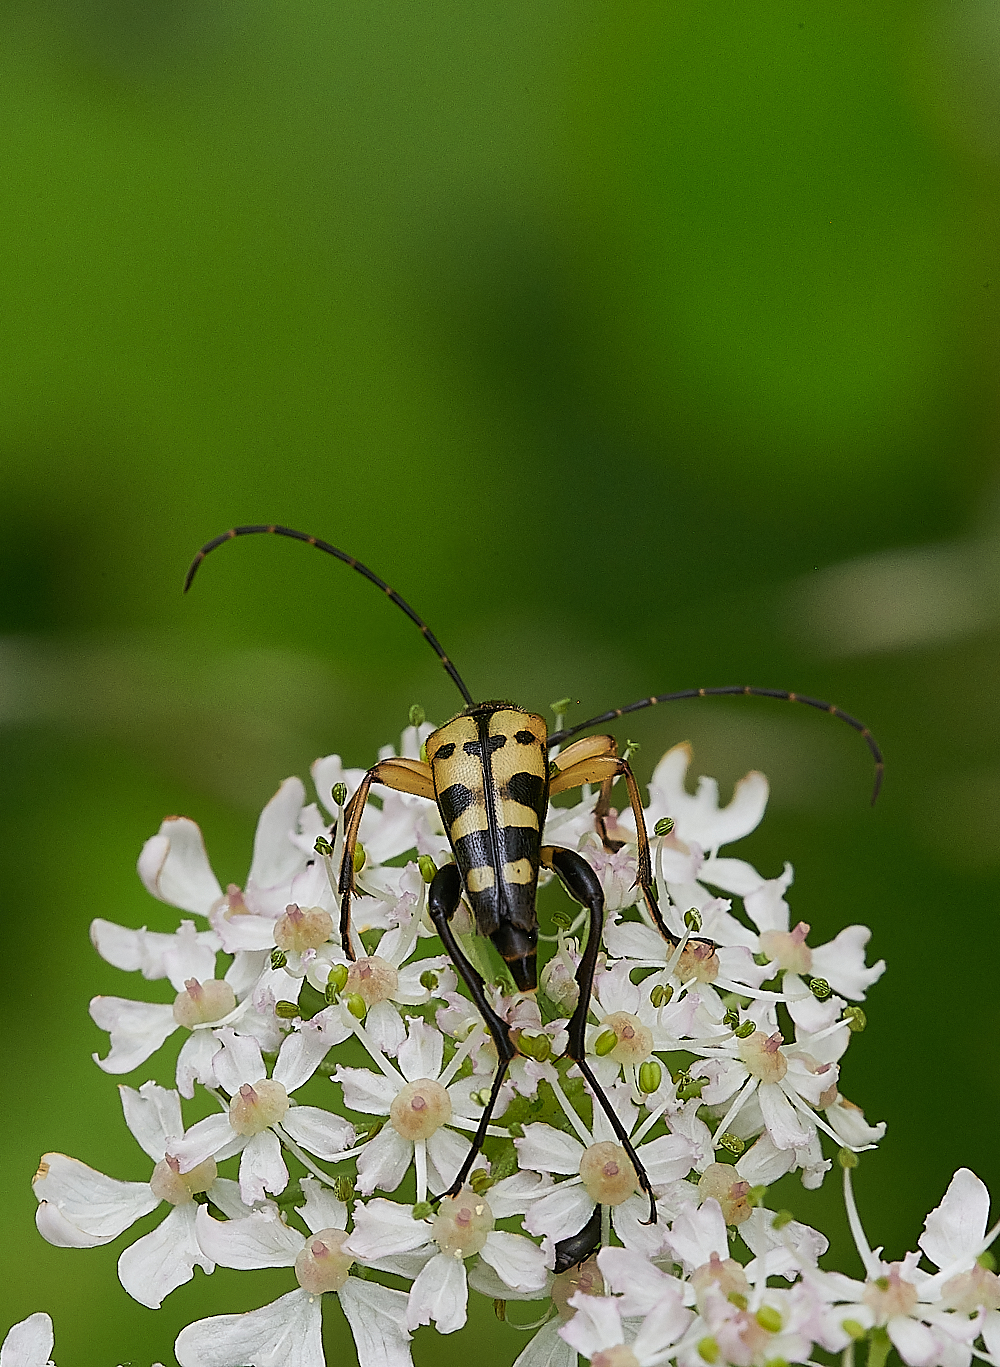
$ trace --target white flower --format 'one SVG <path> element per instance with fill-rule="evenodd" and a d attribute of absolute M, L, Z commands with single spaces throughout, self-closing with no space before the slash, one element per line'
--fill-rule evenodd
<path fill-rule="evenodd" d="M 466 1324 L 468 1289 L 465 1259 L 477 1255 L 498 1274 L 505 1288 L 528 1295 L 542 1291 L 547 1281 L 546 1258 L 542 1250 L 523 1236 L 494 1229 L 495 1219 L 524 1212 L 547 1183 L 529 1174 L 519 1174 L 492 1187 L 483 1197 L 468 1187 L 441 1201 L 437 1214 L 427 1219 L 415 1219 L 411 1208 L 378 1198 L 355 1211 L 355 1228 L 345 1248 L 377 1262 L 402 1252 L 425 1257 L 408 1296 L 407 1328 L 411 1329 L 434 1320 L 440 1333 L 452 1333 Z"/>
<path fill-rule="evenodd" d="M 195 1238 L 196 1195 L 203 1193 L 219 1208 L 234 1215 L 245 1213 L 236 1183 L 217 1176 L 216 1164 L 210 1159 L 184 1175 L 167 1152 L 184 1134 L 178 1095 L 147 1081 L 138 1092 L 123 1086 L 119 1087 L 126 1123 L 142 1148 L 156 1164 L 149 1182 L 126 1182 L 105 1176 L 75 1159 L 54 1152 L 44 1155 L 32 1186 L 39 1201 L 35 1222 L 46 1241 L 61 1247 L 91 1247 L 106 1244 L 165 1200 L 172 1208 L 162 1223 L 123 1252 L 117 1265 L 124 1290 L 141 1303 L 155 1309 L 172 1290 L 191 1279 L 196 1264 L 210 1274 L 214 1265 L 204 1256 Z"/>
<path fill-rule="evenodd" d="M 577 1312 L 573 1319 L 559 1329 L 561 1337 L 597 1367 L 655 1367 L 672 1356 L 673 1347 L 692 1321 L 692 1313 L 684 1308 L 676 1292 L 664 1290 L 661 1300 L 646 1316 L 630 1345 L 625 1346 L 625 1330 L 616 1298 L 598 1297 L 579 1292 L 571 1298 L 570 1304 Z"/>
<path fill-rule="evenodd" d="M 180 1367 L 323 1367 L 322 1306 L 324 1293 L 335 1293 L 353 1332 L 360 1367 L 410 1367 L 409 1334 L 405 1328 L 406 1294 L 349 1275 L 356 1257 L 344 1251 L 347 1207 L 311 1178 L 301 1179 L 307 1199 L 299 1213 L 311 1232 L 310 1237 L 285 1224 L 277 1209 L 270 1204 L 241 1220 L 215 1221 L 203 1207 L 197 1221 L 198 1236 L 206 1255 L 218 1264 L 237 1269 L 293 1267 L 300 1287 L 256 1311 L 201 1319 L 181 1331 L 174 1348 Z"/>
<path fill-rule="evenodd" d="M 181 1175 L 211 1158 L 220 1160 L 241 1153 L 239 1176 L 242 1199 L 248 1206 L 264 1200 L 265 1192 L 281 1193 L 289 1177 L 281 1155 L 281 1139 L 286 1136 L 316 1156 L 331 1161 L 343 1155 L 353 1141 L 354 1129 L 345 1119 L 319 1108 L 291 1103 L 288 1095 L 309 1080 L 329 1046 L 320 1035 L 315 1041 L 305 1033 L 291 1035 L 282 1046 L 269 1079 L 256 1039 L 236 1035 L 231 1029 L 215 1032 L 222 1046 L 212 1061 L 217 1082 L 232 1098 L 227 1111 L 196 1123 L 183 1139 L 171 1145 L 169 1153 L 179 1160 Z"/>
<path fill-rule="evenodd" d="M 472 1077 L 452 1082 L 465 1055 L 461 1048 L 443 1071 L 443 1037 L 440 1031 L 416 1017 L 408 1020 L 408 1036 L 397 1052 L 398 1070 L 382 1057 L 381 1072 L 339 1066 L 332 1079 L 342 1085 L 345 1104 L 352 1110 L 390 1118 L 377 1135 L 364 1146 L 358 1161 L 358 1188 L 365 1196 L 377 1189 L 395 1191 L 413 1162 L 416 1169 L 418 1203 L 426 1199 L 427 1189 L 437 1194 L 447 1189 L 454 1180 L 470 1148 L 470 1142 L 454 1133 L 454 1126 L 474 1132 L 478 1127 L 479 1106 L 470 1096 L 477 1083 Z M 491 1126 L 489 1133 L 507 1134 Z M 466 1052 L 475 1042 L 466 1040 Z"/>
<path fill-rule="evenodd" d="M 583 1230 L 598 1204 L 610 1207 L 612 1225 L 623 1244 L 653 1256 L 663 1243 L 664 1220 L 672 1211 L 672 1185 L 685 1177 L 692 1167 L 693 1149 L 690 1141 L 681 1135 L 667 1134 L 643 1143 L 642 1139 L 658 1115 L 636 1126 L 637 1110 L 629 1098 L 629 1089 L 617 1086 L 607 1093 L 632 1141 L 657 1196 L 658 1223 L 649 1224 L 649 1198 L 639 1189 L 636 1171 L 600 1106 L 595 1102 L 592 1134 L 576 1116 L 577 1138 L 540 1121 L 524 1126 L 524 1136 L 515 1140 L 521 1167 L 544 1173 L 567 1174 L 567 1180 L 558 1183 L 530 1207 L 523 1224 L 528 1232 L 558 1243 Z"/>

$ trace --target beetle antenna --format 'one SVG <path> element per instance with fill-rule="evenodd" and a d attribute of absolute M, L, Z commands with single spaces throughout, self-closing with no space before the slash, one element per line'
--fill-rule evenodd
<path fill-rule="evenodd" d="M 346 564 L 381 589 L 414 623 L 438 657 L 450 677 L 457 687 L 467 705 L 472 706 L 474 701 L 459 673 L 428 626 L 403 598 L 367 566 L 328 542 L 296 530 L 278 525 L 247 525 L 233 528 L 212 539 L 197 552 L 185 578 L 184 593 L 188 591 L 203 560 L 211 552 L 226 542 L 241 536 L 255 534 L 274 534 L 290 538 L 311 545 Z"/>
<path fill-rule="evenodd" d="M 785 701 L 801 703 L 827 713 L 845 722 L 860 734 L 871 752 L 875 765 L 875 777 L 871 801 L 874 806 L 881 788 L 884 772 L 884 760 L 880 748 L 865 724 L 833 704 L 789 691 L 745 686 L 690 689 L 641 699 L 623 708 L 610 710 L 581 723 L 554 733 L 548 737 L 548 744 L 559 744 L 589 727 L 611 721 L 629 713 L 666 702 L 715 696 L 731 695 L 767 697 Z"/>

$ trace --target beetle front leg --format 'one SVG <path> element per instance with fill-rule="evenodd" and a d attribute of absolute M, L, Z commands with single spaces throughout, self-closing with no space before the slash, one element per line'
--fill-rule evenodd
<path fill-rule="evenodd" d="M 581 854 L 561 847 L 549 846 L 541 849 L 541 864 L 558 874 L 570 896 L 587 908 L 591 917 L 586 946 L 576 973 L 579 995 L 578 1003 L 567 1027 L 569 1040 L 566 1055 L 576 1063 L 604 1112 L 635 1170 L 639 1184 L 650 1203 L 650 1223 L 657 1223 L 655 1196 L 648 1176 L 622 1123 L 586 1060 L 586 1028 L 591 1002 L 594 978 L 604 923 L 604 894 L 596 874 Z"/>
<path fill-rule="evenodd" d="M 447 864 L 438 869 L 431 882 L 428 893 L 428 908 L 431 919 L 448 955 L 469 991 L 473 1001 L 493 1039 L 498 1055 L 498 1066 L 489 1097 L 469 1152 L 446 1195 L 454 1196 L 461 1190 L 482 1147 L 510 1064 L 516 1053 L 507 1023 L 494 1011 L 486 996 L 484 980 L 464 954 L 452 930 L 450 923 L 459 905 L 462 889 L 460 872 L 454 864 Z"/>

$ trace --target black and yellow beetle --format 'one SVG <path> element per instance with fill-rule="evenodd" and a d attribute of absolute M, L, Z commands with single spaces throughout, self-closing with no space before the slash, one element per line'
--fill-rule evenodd
<path fill-rule="evenodd" d="M 283 526 L 238 526 L 209 541 L 197 554 L 184 581 L 187 591 L 204 556 L 230 539 L 249 534 L 275 534 L 305 542 L 342 561 L 379 587 L 417 625 L 463 696 L 465 709 L 426 738 L 426 759 L 385 758 L 368 770 L 346 809 L 343 858 L 339 878 L 341 944 L 348 959 L 356 958 L 351 938 L 351 904 L 354 893 L 354 855 L 363 811 L 373 783 L 435 801 L 456 861 L 436 870 L 428 891 L 428 907 L 434 926 L 493 1038 L 498 1054 L 498 1067 L 474 1142 L 448 1194 L 461 1189 L 483 1144 L 509 1066 L 517 1051 L 508 1025 L 490 1006 L 483 979 L 462 951 L 450 925 L 464 895 L 472 911 L 477 932 L 491 940 L 507 964 L 519 992 L 536 990 L 538 925 L 535 901 L 539 872 L 542 867 L 556 872 L 569 894 L 589 911 L 589 932 L 576 975 L 580 998 L 568 1025 L 568 1056 L 577 1064 L 635 1168 L 639 1185 L 649 1198 L 651 1223 L 657 1219 L 653 1189 L 628 1135 L 586 1060 L 585 1034 L 604 919 L 604 894 L 594 870 L 577 851 L 541 843 L 550 796 L 590 783 L 601 787 L 595 810 L 596 830 L 608 844 L 604 823 L 613 782 L 624 779 L 638 834 L 637 884 L 649 914 L 665 940 L 676 948 L 678 941 L 664 923 L 657 902 L 641 800 L 632 770 L 611 735 L 589 735 L 552 754 L 551 748 L 592 727 L 659 703 L 706 696 L 750 695 L 804 703 L 846 721 L 864 737 L 877 767 L 872 803 L 878 795 L 883 769 L 882 754 L 866 726 L 834 705 L 789 691 L 737 686 L 690 690 L 651 696 L 550 734 L 545 720 L 506 701 L 475 702 L 457 670 L 425 622 L 374 571 L 327 542 Z M 585 1257 L 593 1240 L 589 1227 L 557 1249 L 557 1270 Z"/>

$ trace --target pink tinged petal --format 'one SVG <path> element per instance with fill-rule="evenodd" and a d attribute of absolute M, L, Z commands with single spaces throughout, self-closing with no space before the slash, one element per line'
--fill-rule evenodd
<path fill-rule="evenodd" d="M 561 1323 L 557 1318 L 544 1325 L 533 1337 L 514 1363 L 514 1367 L 577 1367 L 578 1357 L 576 1349 L 564 1341 L 560 1334 Z"/>
<path fill-rule="evenodd" d="M 691 1311 L 685 1309 L 676 1291 L 671 1291 L 649 1313 L 639 1330 L 632 1347 L 640 1362 L 662 1352 L 680 1338 L 694 1317 Z"/>
<path fill-rule="evenodd" d="M 161 1161 L 172 1141 L 182 1138 L 184 1130 L 179 1098 L 176 1092 L 165 1089 L 152 1082 L 147 1082 L 137 1091 L 125 1086 L 118 1086 L 126 1124 L 140 1146 L 155 1163 Z"/>
<path fill-rule="evenodd" d="M 222 891 L 209 863 L 202 836 L 196 823 L 185 817 L 172 817 L 164 820 L 157 835 L 146 841 L 137 864 L 139 875 L 147 890 L 157 899 L 184 910 L 206 916 L 214 902 L 221 897 Z"/>
<path fill-rule="evenodd" d="M 395 1057 L 405 1038 L 405 1030 L 398 1010 L 390 1001 L 386 1000 L 373 1005 L 365 1018 L 365 1027 L 371 1039 L 382 1052 L 391 1057 Z"/>
<path fill-rule="evenodd" d="M 570 1306 L 575 1307 L 577 1313 L 560 1331 L 563 1339 L 586 1357 L 593 1357 L 596 1352 L 624 1342 L 624 1334 L 617 1304 L 612 1298 L 586 1295 L 578 1292 L 569 1301 Z"/>
<path fill-rule="evenodd" d="M 388 1115 L 393 1100 L 403 1086 L 402 1082 L 391 1079 L 380 1073 L 376 1073 L 368 1069 L 360 1069 L 338 1066 L 332 1080 L 342 1085 L 344 1102 L 348 1109 L 374 1115 Z"/>
<path fill-rule="evenodd" d="M 762 881 L 755 889 L 744 893 L 744 908 L 761 933 L 772 930 L 788 932 L 790 924 L 790 911 L 784 895 L 794 878 L 794 872 L 791 864 L 785 863 L 783 874 L 776 878 Z"/>
<path fill-rule="evenodd" d="M 465 1267 L 462 1260 L 440 1253 L 429 1260 L 414 1282 L 410 1291 L 406 1323 L 409 1330 L 434 1321 L 439 1333 L 453 1333 L 466 1324 L 468 1291 Z"/>
<path fill-rule="evenodd" d="M 41 1203 L 35 1215 L 39 1230 L 48 1241 L 59 1246 L 90 1247 L 109 1242 L 144 1215 L 155 1209 L 160 1202 L 152 1193 L 148 1183 L 125 1182 L 106 1176 L 75 1159 L 59 1153 L 47 1153 L 42 1158 L 38 1174 L 33 1181 L 34 1194 Z"/>
<path fill-rule="evenodd" d="M 219 1265 L 240 1270 L 292 1266 L 306 1241 L 301 1233 L 285 1224 L 277 1210 L 272 1206 L 253 1212 L 245 1218 L 223 1221 L 213 1219 L 204 1206 L 198 1206 L 196 1220 L 197 1242 L 208 1258 Z"/>
<path fill-rule="evenodd" d="M 886 1327 L 890 1339 L 908 1367 L 931 1367 L 938 1361 L 939 1349 L 936 1337 L 927 1326 L 906 1316 L 894 1316 L 888 1320 Z"/>
<path fill-rule="evenodd" d="M 260 1309 L 242 1314 L 217 1316 L 197 1321 L 181 1331 L 175 1343 L 175 1354 L 181 1367 L 326 1367 L 322 1343 L 322 1298 L 297 1289 Z"/>
<path fill-rule="evenodd" d="M 140 1303 L 157 1310 L 166 1296 L 177 1287 L 191 1280 L 196 1264 L 209 1274 L 214 1270 L 214 1263 L 202 1250 L 195 1235 L 195 1204 L 173 1208 L 159 1226 L 125 1250 L 118 1260 L 119 1279 L 126 1292 Z"/>
<path fill-rule="evenodd" d="M 402 1138 L 391 1126 L 387 1126 L 366 1144 L 357 1161 L 358 1189 L 364 1195 L 370 1195 L 374 1190 L 395 1191 L 409 1168 L 414 1152 L 413 1142 Z"/>
<path fill-rule="evenodd" d="M 214 1058 L 218 1052 L 218 1042 L 210 1031 L 199 1030 L 191 1033 L 179 1052 L 176 1067 L 175 1078 L 178 1091 L 187 1099 L 193 1098 L 195 1083 L 213 1087 L 217 1085 L 213 1064 Z"/>
<path fill-rule="evenodd" d="M 239 1172 L 241 1197 L 246 1204 L 252 1205 L 265 1200 L 265 1192 L 277 1194 L 284 1190 L 288 1180 L 288 1173 L 282 1158 L 280 1142 L 273 1130 L 267 1129 L 248 1140 L 242 1154 Z"/>
<path fill-rule="evenodd" d="M 503 1179 L 489 1189 L 488 1203 L 497 1221 L 517 1214 L 524 1214 L 530 1206 L 552 1187 L 551 1179 L 535 1172 L 522 1170 L 510 1177 Z"/>
<path fill-rule="evenodd" d="M 443 1034 L 419 1018 L 411 1018 L 408 1023 L 409 1028 L 407 1040 L 399 1047 L 397 1059 L 400 1069 L 407 1081 L 413 1081 L 422 1078 L 437 1079 L 440 1074 L 443 1055 Z"/>
<path fill-rule="evenodd" d="M 174 936 L 164 937 L 168 942 L 161 947 L 163 969 L 176 991 L 182 991 L 187 980 L 193 977 L 202 982 L 215 978 L 216 953 L 222 947 L 218 937 L 213 931 L 198 932 L 193 922 L 183 921 Z M 148 940 L 151 932 L 142 932 Z"/>
<path fill-rule="evenodd" d="M 607 1246 L 598 1253 L 598 1264 L 609 1289 L 620 1295 L 619 1309 L 621 1314 L 632 1317 L 645 1315 L 669 1292 L 675 1290 L 680 1284 L 675 1279 L 655 1267 L 643 1253 L 627 1248 Z"/>
<path fill-rule="evenodd" d="M 592 1215 L 595 1203 L 589 1197 L 581 1184 L 568 1185 L 564 1183 L 556 1185 L 549 1194 L 533 1205 L 524 1218 L 523 1224 L 528 1233 L 537 1236 L 547 1236 L 555 1243 L 578 1232 Z"/>
<path fill-rule="evenodd" d="M 669 1134 L 658 1138 L 641 1146 L 640 1154 L 650 1180 L 654 1187 L 685 1177 L 691 1170 L 694 1160 L 694 1146 L 683 1135 Z"/>
<path fill-rule="evenodd" d="M 938 1268 L 948 1267 L 953 1263 L 965 1261 L 971 1264 L 981 1251 L 989 1216 L 990 1197 L 986 1186 L 971 1170 L 963 1167 L 956 1171 L 939 1206 L 928 1215 L 923 1232 L 918 1241 L 919 1245 Z"/>
<path fill-rule="evenodd" d="M 426 1140 L 428 1188 L 438 1195 L 452 1185 L 471 1147 L 471 1140 L 448 1128 L 440 1128 Z M 476 1162 L 475 1167 L 483 1166 L 486 1160 Z"/>
<path fill-rule="evenodd" d="M 720 966 L 720 978 L 759 989 L 769 975 L 768 965 L 763 966 L 757 965 L 752 956 L 751 949 L 744 944 L 739 945 L 719 946 L 716 951 Z M 810 993 L 810 1001 L 816 1001 Z"/>
<path fill-rule="evenodd" d="M 331 1048 L 347 1039 L 352 1032 L 343 1022 L 340 1007 L 328 1007 L 308 1021 L 303 1021 L 291 1035 L 287 1036 L 281 1046 L 272 1076 L 283 1084 L 288 1092 L 294 1091 L 310 1078 Z"/>
<path fill-rule="evenodd" d="M 347 1204 L 336 1197 L 330 1189 L 312 1177 L 304 1177 L 299 1181 L 307 1202 L 297 1210 L 312 1233 L 331 1228 L 346 1229 L 347 1221 Z"/>
<path fill-rule="evenodd" d="M 96 1053 L 92 1057 L 105 1072 L 119 1074 L 129 1072 L 147 1060 L 178 1027 L 173 1015 L 172 1006 L 167 1005 L 132 1001 L 115 997 L 94 997 L 89 1006 L 90 1015 L 98 1027 L 109 1032 L 111 1039 L 111 1051 L 102 1061 Z"/>
<path fill-rule="evenodd" d="M 198 1122 L 188 1130 L 183 1138 L 172 1144 L 169 1153 L 179 1160 L 181 1173 L 187 1172 L 208 1158 L 218 1156 L 228 1149 L 227 1157 L 241 1149 L 246 1140 L 234 1134 L 227 1114 L 212 1114 Z M 230 1145 L 239 1139 L 239 1148 L 231 1150 Z"/>
<path fill-rule="evenodd" d="M 762 1083 L 756 1091 L 763 1119 L 768 1132 L 778 1148 L 785 1149 L 806 1147 L 811 1136 L 805 1129 L 791 1103 L 777 1083 Z"/>
<path fill-rule="evenodd" d="M 355 1135 L 354 1127 L 342 1117 L 316 1107 L 308 1106 L 293 1106 L 286 1113 L 281 1123 L 281 1129 L 310 1153 L 324 1160 L 331 1161 L 339 1154 L 352 1146 Z"/>
<path fill-rule="evenodd" d="M 345 1247 L 363 1260 L 381 1259 L 399 1253 L 412 1252 L 429 1244 L 431 1237 L 431 1227 L 426 1221 L 413 1219 L 411 1207 L 378 1198 L 354 1209 L 355 1226 Z"/>
<path fill-rule="evenodd" d="M 48 1367 L 54 1341 L 51 1317 L 43 1312 L 36 1312 L 24 1320 L 12 1326 L 0 1347 L 0 1367 Z"/>
<path fill-rule="evenodd" d="M 253 1084 L 267 1076 L 259 1044 L 252 1036 L 238 1035 L 229 1028 L 214 1032 L 222 1047 L 213 1062 L 214 1072 L 220 1086 L 232 1096 L 245 1084 Z"/>
<path fill-rule="evenodd" d="M 242 910 L 234 911 L 221 904 L 211 913 L 210 922 L 214 931 L 218 934 L 223 951 L 230 954 L 251 953 L 269 950 L 274 944 L 274 931 L 277 917 L 256 914 Z M 287 901 L 287 893 L 276 899 L 279 903 L 283 900 Z"/>
<path fill-rule="evenodd" d="M 833 941 L 812 950 L 813 971 L 815 975 L 824 977 L 835 991 L 854 1000 L 864 1000 L 867 989 L 883 975 L 886 965 L 882 959 L 870 967 L 865 967 L 865 950 L 871 935 L 870 929 L 860 925 L 852 925 L 843 929 Z"/>
<path fill-rule="evenodd" d="M 287 888 L 293 877 L 305 867 L 308 858 L 297 848 L 292 838 L 297 832 L 300 814 L 304 804 L 305 790 L 300 778 L 287 778 L 262 811 L 255 834 L 253 855 L 247 882 L 247 892 L 262 900 L 253 909 L 272 912 L 280 910 L 273 895 Z"/>
<path fill-rule="evenodd" d="M 524 1136 L 515 1140 L 520 1166 L 524 1168 L 567 1174 L 578 1174 L 585 1147 L 576 1139 L 542 1122 L 536 1122 L 524 1126 Z"/>
<path fill-rule="evenodd" d="M 700 1208 L 692 1202 L 684 1207 L 674 1221 L 669 1238 L 669 1244 L 679 1259 L 687 1264 L 691 1270 L 709 1262 L 714 1252 L 721 1259 L 729 1258 L 726 1226 L 719 1203 L 714 1199 L 707 1199 Z"/>
<path fill-rule="evenodd" d="M 409 1344 L 411 1337 L 405 1326 L 408 1297 L 406 1293 L 350 1276 L 339 1294 L 340 1303 L 352 1331 L 360 1367 L 411 1367 Z"/>
<path fill-rule="evenodd" d="M 507 1285 L 518 1291 L 525 1292 L 540 1290 L 545 1284 L 547 1275 L 546 1256 L 541 1248 L 522 1236 L 507 1232 L 494 1230 L 487 1237 L 480 1257 L 494 1269 Z"/>

